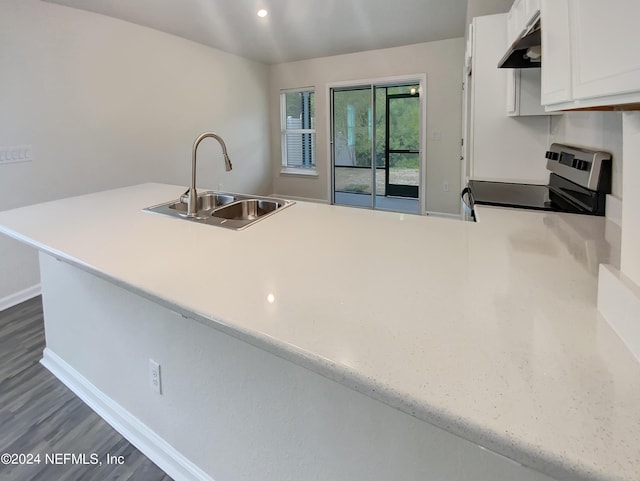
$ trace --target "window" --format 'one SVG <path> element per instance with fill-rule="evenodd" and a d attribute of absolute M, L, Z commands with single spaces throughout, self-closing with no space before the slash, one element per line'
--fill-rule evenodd
<path fill-rule="evenodd" d="M 287 173 L 307 174 L 316 175 L 315 136 L 315 93 L 313 89 L 286 90 L 281 93 L 281 134 L 282 156 L 282 172 Z"/>

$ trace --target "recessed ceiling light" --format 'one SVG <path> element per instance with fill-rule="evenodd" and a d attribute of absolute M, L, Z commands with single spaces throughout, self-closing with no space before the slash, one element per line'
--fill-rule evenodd
<path fill-rule="evenodd" d="M 258 10 L 257 15 L 262 18 L 267 16 L 268 13 L 267 10 L 263 9 L 259 9 L 261 10 Z"/>

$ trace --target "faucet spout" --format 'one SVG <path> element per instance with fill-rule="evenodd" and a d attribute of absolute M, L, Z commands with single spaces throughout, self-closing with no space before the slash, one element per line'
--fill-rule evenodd
<path fill-rule="evenodd" d="M 216 139 L 219 143 L 221 145 L 226 171 L 232 171 L 232 166 L 224 140 L 217 134 L 212 132 L 205 132 L 198 136 L 195 141 L 192 150 L 192 169 L 191 184 L 188 193 L 187 216 L 190 217 L 195 217 L 197 214 L 197 202 L 196 179 L 196 159 L 198 147 L 202 140 L 209 137 Z"/>

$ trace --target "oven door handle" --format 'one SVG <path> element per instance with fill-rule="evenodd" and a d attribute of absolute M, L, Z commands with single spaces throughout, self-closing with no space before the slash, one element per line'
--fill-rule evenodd
<path fill-rule="evenodd" d="M 461 199 L 463 204 L 469 212 L 473 211 L 474 204 L 474 200 L 472 194 L 472 193 L 469 187 L 466 187 L 462 190 L 461 195 Z M 467 196 L 468 198 L 468 203 L 466 198 L 464 197 Z"/>
<path fill-rule="evenodd" d="M 472 221 L 476 221 L 475 217 L 474 206 L 475 203 L 471 189 L 468 186 L 463 189 L 461 193 L 461 197 L 463 208 L 466 213 Z M 464 199 L 466 195 L 467 199 Z"/>

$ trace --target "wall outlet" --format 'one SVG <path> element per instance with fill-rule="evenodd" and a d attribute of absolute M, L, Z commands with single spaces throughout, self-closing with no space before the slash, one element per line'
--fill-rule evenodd
<path fill-rule="evenodd" d="M 445 192 L 449 192 L 449 183 L 446 181 L 444 181 L 443 184 L 443 191 Z"/>
<path fill-rule="evenodd" d="M 162 395 L 161 378 L 161 373 L 160 364 L 152 359 L 149 359 L 149 377 L 151 388 L 157 393 Z"/>

